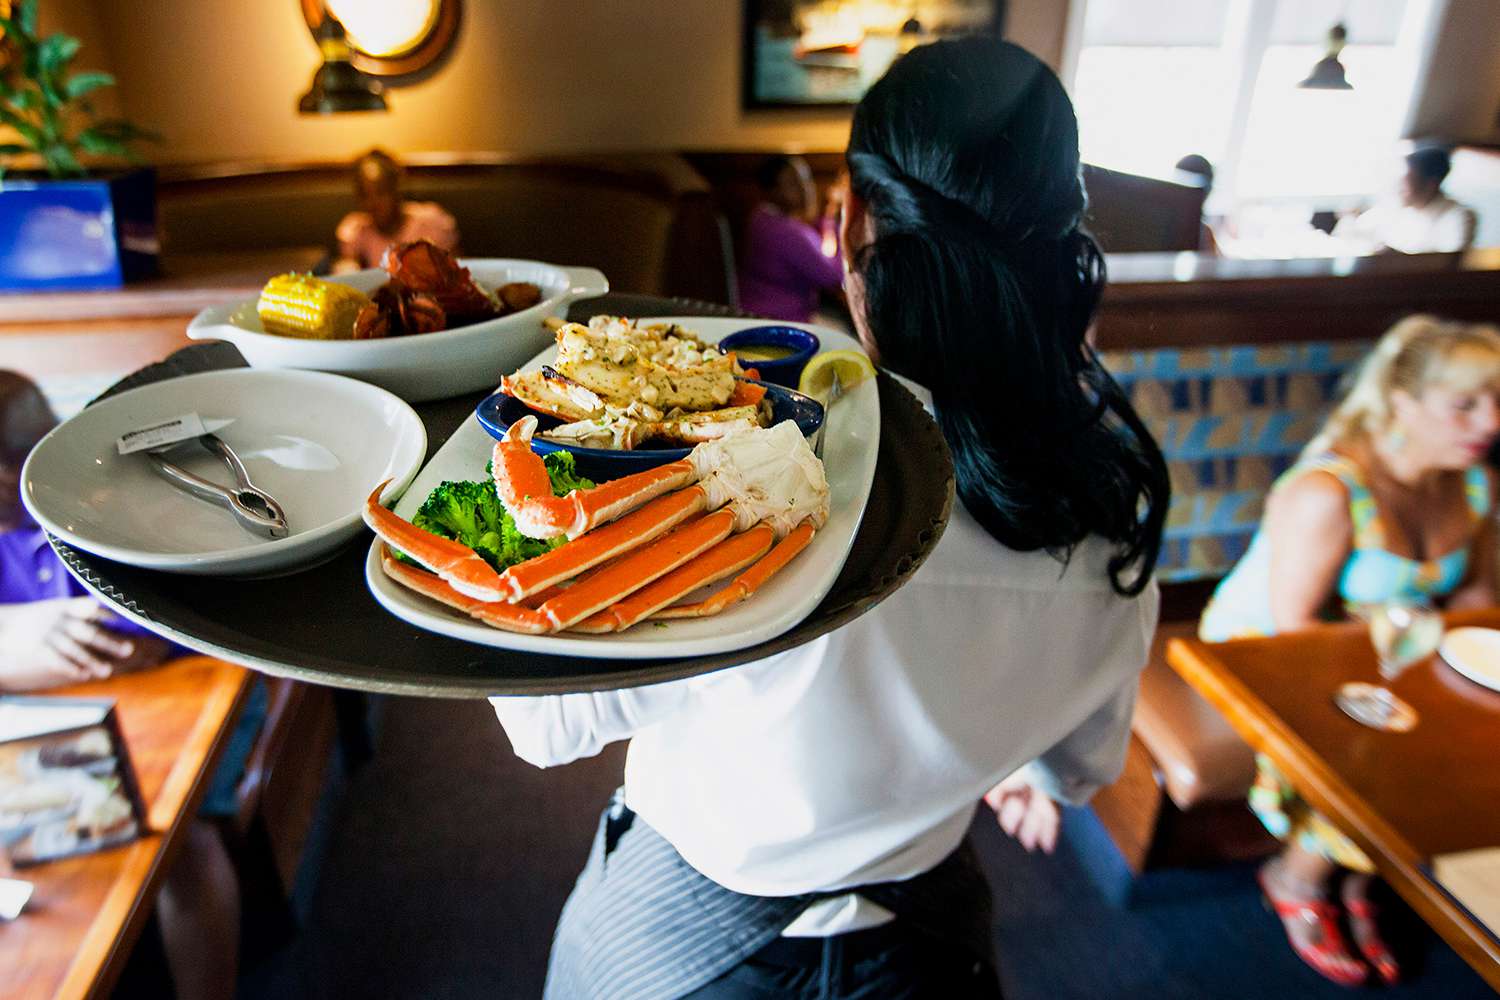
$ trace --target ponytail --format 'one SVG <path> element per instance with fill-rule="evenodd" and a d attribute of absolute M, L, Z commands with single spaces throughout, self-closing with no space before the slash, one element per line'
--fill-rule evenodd
<path fill-rule="evenodd" d="M 954 455 L 957 492 L 967 509 L 995 540 L 1020 551 L 1045 550 L 1066 563 L 1076 545 L 1092 534 L 1116 544 L 1108 569 L 1114 590 L 1132 596 L 1146 588 L 1159 551 L 1169 492 L 1166 462 L 1117 383 L 1104 370 L 1084 337 L 1104 287 L 1104 261 L 1097 245 L 1079 226 L 1084 206 L 1070 109 L 1055 77 L 1016 47 L 986 39 L 969 39 L 914 49 L 871 91 L 856 113 L 848 158 L 852 188 L 871 214 L 875 238 L 850 261 L 864 282 L 866 319 L 886 365 L 931 388 L 937 421 Z M 1003 142 L 979 142 L 983 154 L 966 163 L 967 150 L 951 136 L 922 136 L 894 142 L 892 118 L 880 119 L 900 85 L 919 86 L 937 106 L 966 123 L 960 98 L 945 102 L 942 89 L 954 90 L 953 63 L 988 60 L 1028 69 L 1021 91 L 1032 98 L 1009 103 L 1011 119 L 1044 97 L 1066 112 L 1072 159 L 1062 177 L 1023 160 L 1031 151 L 1012 148 L 1016 128 L 1007 128 Z M 1067 140 L 1055 128 L 1038 130 L 1056 143 Z M 1011 160 L 1008 166 L 991 158 L 997 144 Z M 1016 186 L 1006 173 L 1025 175 L 1030 190 Z M 956 58 L 927 73 L 945 52 Z M 918 120 L 907 118 L 898 125 L 910 130 Z"/>

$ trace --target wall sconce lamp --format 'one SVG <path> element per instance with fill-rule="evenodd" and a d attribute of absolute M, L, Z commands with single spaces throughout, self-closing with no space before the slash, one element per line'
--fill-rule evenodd
<path fill-rule="evenodd" d="M 298 109 L 301 114 L 323 114 L 389 110 L 381 83 L 355 67 L 351 61 L 351 51 L 344 28 L 337 18 L 327 15 L 318 26 L 314 34 L 324 61 L 316 72 L 309 90 L 299 100 Z"/>
<path fill-rule="evenodd" d="M 299 0 L 304 19 L 319 44 L 324 61 L 308 94 L 303 97 L 298 108 L 305 113 L 321 113 L 386 109 L 384 89 L 419 82 L 438 70 L 452 53 L 462 19 L 461 0 Z"/>

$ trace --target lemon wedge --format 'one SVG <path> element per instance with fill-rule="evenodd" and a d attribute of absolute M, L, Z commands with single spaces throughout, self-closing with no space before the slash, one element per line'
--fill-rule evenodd
<path fill-rule="evenodd" d="M 875 368 L 867 357 L 861 352 L 846 349 L 828 351 L 817 354 L 808 362 L 801 375 L 798 387 L 800 392 L 820 400 L 826 400 L 832 389 L 833 380 L 836 373 L 842 391 L 846 391 L 876 374 Z"/>

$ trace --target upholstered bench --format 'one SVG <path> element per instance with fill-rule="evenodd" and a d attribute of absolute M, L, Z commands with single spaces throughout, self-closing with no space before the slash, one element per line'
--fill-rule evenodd
<path fill-rule="evenodd" d="M 1096 798 L 1096 811 L 1134 872 L 1157 862 L 1241 858 L 1267 848 L 1243 804 L 1254 773 L 1253 754 L 1222 717 L 1167 666 L 1163 653 L 1167 638 L 1196 633 L 1197 618 L 1213 582 L 1228 572 L 1245 550 L 1260 520 L 1267 491 L 1320 427 L 1338 394 L 1343 375 L 1369 351 L 1369 341 L 1106 352 L 1103 358 L 1162 447 L 1171 471 L 1173 494 L 1157 576 L 1164 589 L 1163 620 L 1141 679 L 1131 756 L 1121 780 Z"/>

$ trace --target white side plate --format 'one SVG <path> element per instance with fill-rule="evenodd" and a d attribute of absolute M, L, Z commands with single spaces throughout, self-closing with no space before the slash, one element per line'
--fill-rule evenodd
<path fill-rule="evenodd" d="M 387 578 L 380 566 L 380 542 L 371 545 L 365 575 L 372 594 L 388 610 L 415 626 L 448 636 L 490 646 L 541 653 L 613 659 L 662 659 L 728 652 L 767 641 L 795 626 L 817 606 L 836 580 L 855 537 L 874 476 L 880 435 L 878 386 L 873 378 L 849 390 L 830 410 L 824 443 L 824 459 L 831 497 L 829 521 L 802 553 L 751 598 L 712 618 L 642 623 L 624 632 L 605 636 L 582 635 L 530 636 L 500 631 L 404 588 Z M 467 420 L 421 471 L 394 510 L 408 520 L 434 487 L 443 481 L 481 478 L 495 442 L 474 419 Z M 692 317 L 661 317 L 640 322 L 675 322 L 714 343 L 731 333 L 766 321 Z M 819 335 L 823 349 L 860 349 L 856 340 L 835 330 L 794 323 Z M 533 369 L 554 360 L 555 344 L 524 366 Z"/>
<path fill-rule="evenodd" d="M 1475 627 L 1461 627 L 1448 632 L 1439 647 L 1439 653 L 1443 660 L 1463 676 L 1483 686 L 1500 691 L 1500 630 Z"/>
<path fill-rule="evenodd" d="M 22 470 L 22 499 L 44 529 L 78 549 L 131 565 L 187 573 L 236 576 L 281 574 L 316 562 L 363 529 L 361 510 L 368 493 L 385 478 L 394 480 L 386 495 L 396 495 L 417 472 L 426 449 L 426 432 L 418 415 L 396 395 L 366 383 L 326 373 L 242 368 L 180 377 L 136 388 L 87 408 L 49 433 L 30 454 Z M 287 514 L 290 535 L 281 539 L 258 538 L 238 525 L 228 510 L 183 493 L 159 477 L 142 454 L 119 456 L 114 443 L 122 433 L 193 411 L 205 419 L 232 419 L 218 434 L 240 456 L 255 484 L 279 499 Z M 232 485 L 228 470 L 204 450 L 188 444 L 172 451 L 173 461 L 216 483 Z"/>

